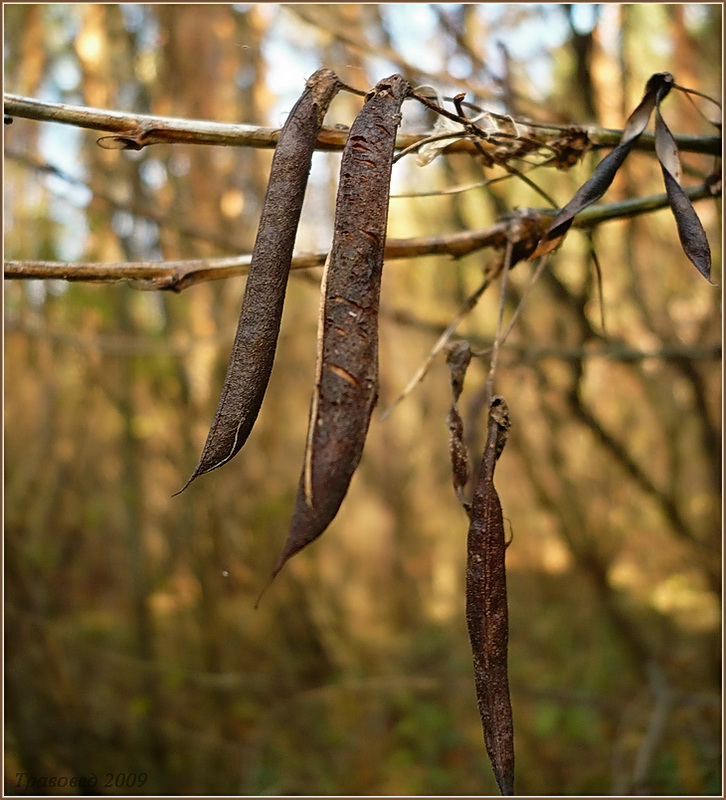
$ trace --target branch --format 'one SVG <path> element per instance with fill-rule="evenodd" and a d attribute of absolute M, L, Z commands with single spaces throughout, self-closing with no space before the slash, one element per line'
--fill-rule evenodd
<path fill-rule="evenodd" d="M 195 144 L 273 148 L 278 140 L 280 129 L 243 124 L 223 123 L 120 112 L 39 100 L 7 93 L 3 95 L 5 116 L 68 124 L 113 133 L 98 140 L 107 149 L 127 149 L 138 150 L 153 144 L 191 143 Z M 619 142 L 622 131 L 589 127 L 542 125 L 516 120 L 517 124 L 526 130 L 528 139 L 556 148 L 554 140 L 566 133 L 583 132 L 592 148 L 613 147 Z M 719 155 L 721 151 L 721 138 L 689 135 L 676 135 L 675 139 L 681 152 L 701 153 Z M 343 149 L 348 136 L 348 127 L 323 127 L 315 149 L 327 151 L 339 151 Z M 411 147 L 431 134 L 398 134 L 396 145 L 397 149 Z M 467 139 L 461 139 L 448 146 L 447 152 L 478 153 L 475 143 Z M 637 149 L 654 151 L 654 135 L 644 133 L 636 144 Z"/>
<path fill-rule="evenodd" d="M 136 281 L 136 288 L 179 291 L 201 282 L 245 275 L 249 269 L 251 254 L 230 257 L 168 261 L 114 262 L 97 262 L 5 261 L 5 279 L 49 279 L 107 283 L 125 281 Z M 485 228 L 426 237 L 387 240 L 385 248 L 386 261 L 443 254 L 458 258 L 488 247 L 504 248 L 512 222 L 510 217 Z M 668 205 L 667 195 L 661 194 L 652 197 L 629 200 L 607 205 L 595 205 L 583 211 L 575 220 L 574 227 L 589 228 L 609 220 L 621 219 L 658 210 Z M 531 209 L 517 215 L 522 224 L 520 243 L 525 244 L 556 212 L 551 209 L 541 210 Z M 328 252 L 295 254 L 292 261 L 292 269 L 305 269 L 324 265 Z M 715 189 L 709 182 L 685 190 L 692 201 L 713 196 Z"/>

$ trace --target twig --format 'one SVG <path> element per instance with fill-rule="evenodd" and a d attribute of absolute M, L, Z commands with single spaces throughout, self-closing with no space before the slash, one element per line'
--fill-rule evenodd
<path fill-rule="evenodd" d="M 508 275 L 512 265 L 512 257 L 514 242 L 512 238 L 508 238 L 503 263 L 500 291 L 500 302 L 496 330 L 485 388 L 485 407 L 488 409 L 494 395 L 494 386 L 500 346 L 502 339 L 502 329 L 508 282 Z M 512 321 L 510 329 L 514 322 Z"/>
<path fill-rule="evenodd" d="M 492 356 L 492 365 L 496 364 L 496 354 L 500 346 L 505 343 L 523 309 L 525 303 L 532 289 L 541 275 L 547 260 L 546 256 L 540 256 L 533 266 L 530 277 L 525 287 L 519 302 L 505 331 L 501 334 L 498 326 L 496 337 L 491 348 L 485 351 L 475 353 L 476 356 L 481 356 L 491 352 Z M 501 312 L 504 304 L 500 309 L 500 325 L 501 323 Z M 488 391 L 487 397 L 491 396 L 492 391 Z M 494 388 L 489 386 L 490 390 Z M 502 290 L 504 293 L 504 285 Z"/>
<path fill-rule="evenodd" d="M 153 144 L 191 143 L 196 144 L 275 148 L 281 129 L 245 124 L 224 123 L 129 113 L 39 100 L 9 93 L 4 93 L 4 112 L 6 116 L 73 125 L 79 127 L 114 133 L 103 139 L 106 147 L 137 149 Z M 523 120 L 514 120 L 525 128 L 529 137 L 545 146 L 565 131 L 580 131 L 586 134 L 591 147 L 615 147 L 619 141 L 623 131 L 590 127 L 581 128 L 539 124 Z M 721 154 L 721 136 L 674 135 L 679 151 L 715 155 Z M 342 151 L 347 138 L 347 128 L 327 127 L 322 130 L 316 144 L 316 150 Z M 396 149 L 409 147 L 432 134 L 408 134 L 397 135 Z M 450 145 L 446 152 L 477 153 L 473 142 L 465 139 Z M 654 135 L 643 133 L 634 148 L 654 151 Z"/>
<path fill-rule="evenodd" d="M 83 128 L 114 133 L 98 140 L 106 149 L 126 149 L 139 150 L 152 144 L 174 144 L 185 143 L 201 145 L 236 146 L 268 149 L 276 147 L 281 129 L 245 124 L 224 123 L 121 112 L 40 100 L 6 93 L 4 97 L 4 111 L 7 116 L 71 125 Z M 348 135 L 347 126 L 323 127 L 316 143 L 316 151 L 343 151 Z M 396 148 L 400 149 L 414 146 L 430 134 L 399 134 L 396 140 Z M 450 146 L 452 152 L 476 152 L 472 141 L 463 140 Z"/>
<path fill-rule="evenodd" d="M 385 420 L 400 402 L 404 400 L 423 379 L 427 373 L 436 356 L 445 348 L 461 322 L 476 306 L 482 295 L 491 284 L 499 270 L 495 270 L 491 273 L 487 274 L 482 282 L 477 288 L 464 302 L 453 319 L 442 333 L 419 368 L 409 381 L 400 394 L 381 415 L 381 420 Z"/>
<path fill-rule="evenodd" d="M 53 279 L 73 281 L 102 282 L 138 281 L 136 288 L 180 291 L 203 281 L 224 279 L 247 274 L 251 255 L 231 257 L 167 261 L 115 262 L 63 262 L 32 260 L 5 260 L 5 279 Z M 427 237 L 386 240 L 385 256 L 386 260 L 438 255 L 445 255 L 458 258 L 488 247 L 505 248 L 509 223 L 505 220 L 485 228 Z M 573 227 L 588 228 L 606 221 L 631 217 L 667 207 L 667 196 L 662 194 L 650 197 L 625 201 L 607 205 L 595 205 L 582 212 L 575 220 Z M 323 266 L 328 251 L 296 255 L 292 262 L 292 270 Z M 686 190 L 687 195 L 693 200 L 713 197 L 711 184 L 707 183 Z M 536 220 L 538 216 L 551 217 L 554 212 L 549 209 L 532 209 L 527 213 L 530 218 Z"/>

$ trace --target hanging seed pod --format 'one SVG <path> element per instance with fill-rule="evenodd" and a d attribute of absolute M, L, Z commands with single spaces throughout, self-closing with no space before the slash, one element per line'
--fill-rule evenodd
<path fill-rule="evenodd" d="M 655 136 L 655 150 L 662 169 L 668 201 L 676 221 L 679 238 L 685 254 L 703 276 L 711 284 L 711 252 L 704 228 L 689 198 L 680 185 L 681 167 L 676 143 L 661 114 L 660 104 L 673 88 L 689 93 L 693 91 L 676 85 L 672 74 L 663 72 L 654 74 L 649 78 L 643 98 L 638 106 L 629 117 L 619 143 L 600 163 L 591 176 L 579 189 L 569 203 L 560 210 L 531 255 L 530 260 L 549 253 L 560 244 L 568 231 L 576 215 L 601 197 L 611 184 L 618 170 L 647 126 L 654 108 L 656 113 Z"/>
<path fill-rule="evenodd" d="M 505 559 L 505 537 L 501 504 L 493 482 L 495 464 L 505 445 L 509 426 L 507 401 L 496 395 L 490 405 L 488 435 L 480 467 L 471 509 L 467 548 L 466 589 L 466 616 L 473 657 L 476 694 L 487 752 L 501 795 L 514 794 L 514 764 L 513 723 L 508 678 L 508 616 Z"/>
<path fill-rule="evenodd" d="M 342 158 L 336 206 L 334 239 L 323 278 L 315 388 L 312 400 L 305 458 L 288 538 L 272 577 L 276 575 L 288 559 L 319 536 L 334 518 L 347 492 L 351 478 L 359 463 L 378 391 L 378 312 L 392 165 L 402 102 L 411 91 L 407 82 L 398 74 L 379 82 L 366 97 L 366 102 L 352 125 Z"/>
<path fill-rule="evenodd" d="M 341 87 L 336 74 L 327 68 L 314 73 L 307 82 L 306 89 L 290 113 L 281 132 L 272 161 L 270 176 L 250 265 L 238 325 L 218 407 L 198 464 L 188 481 L 178 494 L 189 486 L 194 479 L 227 463 L 244 445 L 256 420 L 269 381 L 275 354 L 292 255 L 315 144 L 328 106 Z"/>
<path fill-rule="evenodd" d="M 578 190 L 570 202 L 560 210 L 530 257 L 531 260 L 554 250 L 562 241 L 577 214 L 600 198 L 610 186 L 618 170 L 647 126 L 654 108 L 669 91 L 673 83 L 673 76 L 668 73 L 659 73 L 652 76 L 647 83 L 643 99 L 629 117 L 619 143 L 599 164 L 591 176 Z"/>
<path fill-rule="evenodd" d="M 677 146 L 672 134 L 663 117 L 660 108 L 660 102 L 656 102 L 655 115 L 655 147 L 657 156 L 661 165 L 668 201 L 675 219 L 680 242 L 685 254 L 703 276 L 711 284 L 711 251 L 704 228 L 690 200 L 680 184 L 682 171 Z"/>
<path fill-rule="evenodd" d="M 468 342 L 461 340 L 450 344 L 445 348 L 446 356 L 446 363 L 450 371 L 452 402 L 447 418 L 447 423 L 449 430 L 449 447 L 452 470 L 452 479 L 455 492 L 462 506 L 468 514 L 470 510 L 470 504 L 465 495 L 465 490 L 469 480 L 469 470 L 468 455 L 464 437 L 463 421 L 458 410 L 458 401 L 462 392 L 466 373 L 472 357 L 471 349 Z"/>

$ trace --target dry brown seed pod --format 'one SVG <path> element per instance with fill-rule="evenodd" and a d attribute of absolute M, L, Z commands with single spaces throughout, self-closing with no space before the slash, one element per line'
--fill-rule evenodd
<path fill-rule="evenodd" d="M 468 455 L 464 437 L 463 423 L 458 408 L 458 401 L 462 392 L 466 373 L 472 357 L 472 353 L 469 343 L 463 340 L 451 343 L 445 348 L 446 354 L 446 363 L 450 370 L 451 379 L 452 401 L 447 418 L 447 423 L 449 430 L 449 447 L 452 470 L 452 480 L 457 497 L 468 515 L 470 511 L 470 504 L 465 495 L 465 490 L 469 480 L 469 470 Z"/>
<path fill-rule="evenodd" d="M 304 92 L 290 113 L 281 132 L 272 161 L 270 176 L 254 247 L 237 329 L 218 407 L 198 464 L 188 481 L 178 494 L 189 486 L 194 479 L 227 463 L 244 445 L 256 420 L 269 381 L 275 354 L 292 255 L 315 144 L 327 109 L 341 86 L 335 73 L 328 69 L 320 69 L 309 78 Z"/>
<path fill-rule="evenodd" d="M 318 357 L 315 388 L 312 400 L 306 453 L 288 538 L 273 575 L 277 574 L 288 559 L 319 536 L 334 518 L 346 494 L 353 474 L 360 460 L 378 390 L 378 312 L 392 165 L 402 102 L 411 91 L 407 82 L 398 74 L 379 82 L 366 97 L 366 102 L 352 125 L 342 158 L 336 208 L 334 239 L 323 279 L 323 294 L 318 335 Z"/>
<path fill-rule="evenodd" d="M 480 467 L 470 514 L 470 525 L 467 544 L 466 593 L 466 617 L 473 657 L 476 694 L 486 748 L 501 795 L 512 795 L 514 791 L 514 763 L 513 724 L 508 677 L 508 615 L 505 558 L 506 545 L 501 504 L 493 480 L 495 465 L 504 447 L 510 425 L 506 400 L 496 395 L 490 405 L 487 439 Z"/>

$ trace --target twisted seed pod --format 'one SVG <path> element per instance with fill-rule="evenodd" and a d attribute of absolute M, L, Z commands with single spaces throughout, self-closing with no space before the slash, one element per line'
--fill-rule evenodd
<path fill-rule="evenodd" d="M 471 505 L 466 499 L 465 490 L 469 480 L 469 468 L 467 448 L 464 439 L 464 431 L 463 422 L 458 409 L 458 401 L 462 392 L 467 369 L 472 357 L 470 345 L 464 339 L 450 344 L 445 348 L 447 365 L 450 370 L 452 397 L 452 403 L 447 418 L 447 422 L 449 430 L 449 447 L 452 470 L 452 479 L 455 492 L 463 508 L 469 513 Z"/>
<path fill-rule="evenodd" d="M 334 518 L 347 492 L 351 478 L 359 463 L 378 391 L 378 313 L 392 164 L 402 102 L 411 90 L 407 82 L 398 74 L 379 82 L 366 97 L 366 102 L 352 125 L 342 158 L 336 208 L 334 240 L 323 280 L 323 300 L 319 324 L 316 384 L 312 400 L 306 453 L 288 538 L 272 577 L 276 575 L 290 557 L 318 537 Z"/>
<path fill-rule="evenodd" d="M 248 274 L 238 325 L 218 407 L 198 464 L 188 481 L 178 494 L 189 486 L 194 479 L 225 464 L 243 447 L 254 425 L 269 381 L 275 354 L 292 255 L 315 144 L 327 109 L 340 87 L 338 77 L 329 69 L 320 69 L 308 79 L 305 90 L 290 113 L 281 132 L 272 161 L 270 176 Z"/>

